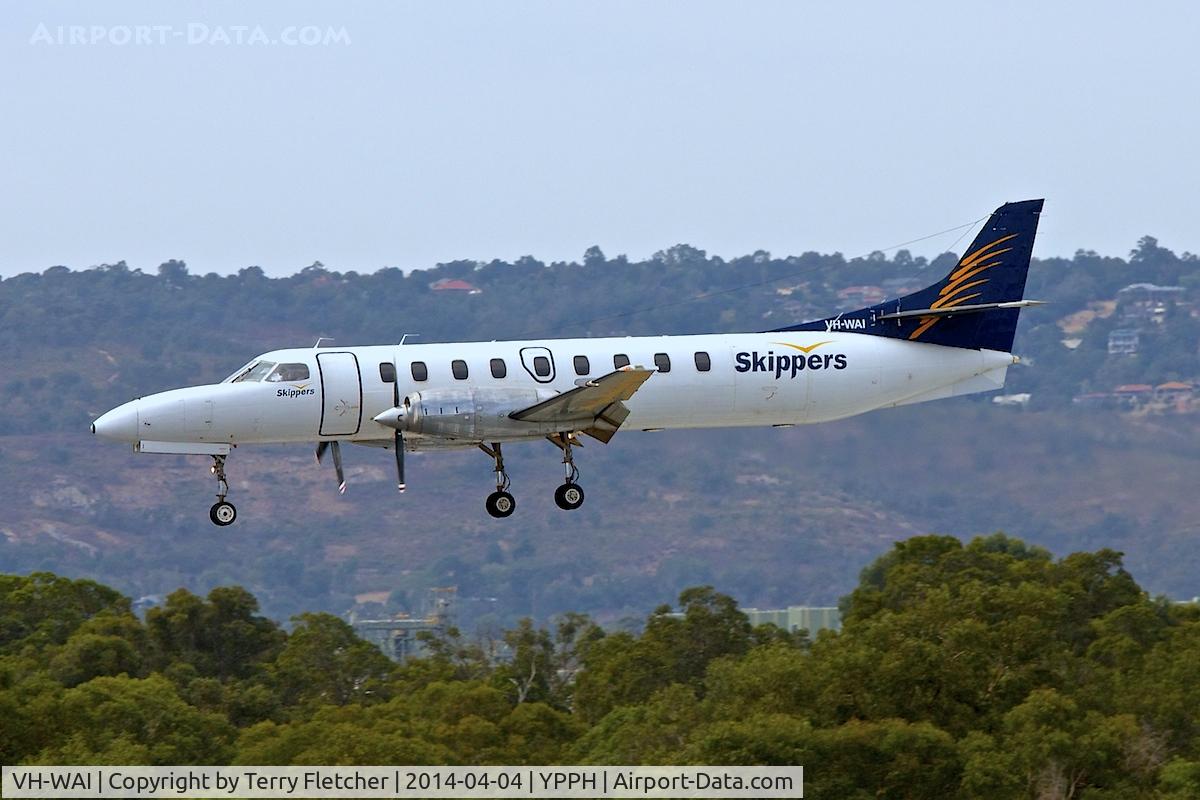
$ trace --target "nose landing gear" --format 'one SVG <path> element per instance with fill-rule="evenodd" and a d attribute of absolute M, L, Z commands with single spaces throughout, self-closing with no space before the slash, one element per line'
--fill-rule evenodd
<path fill-rule="evenodd" d="M 229 490 L 224 467 L 226 456 L 222 455 L 213 455 L 214 464 L 209 470 L 216 478 L 218 482 L 217 502 L 210 509 L 209 516 L 213 524 L 222 527 L 232 524 L 236 519 L 237 514 L 235 506 L 225 500 Z"/>
<path fill-rule="evenodd" d="M 488 496 L 485 502 L 485 508 L 492 517 L 499 518 L 505 518 L 511 515 L 515 509 L 515 498 L 508 491 L 510 480 L 504 466 L 501 444 L 495 441 L 490 447 L 480 443 L 479 448 L 494 459 L 496 484 L 496 490 Z"/>

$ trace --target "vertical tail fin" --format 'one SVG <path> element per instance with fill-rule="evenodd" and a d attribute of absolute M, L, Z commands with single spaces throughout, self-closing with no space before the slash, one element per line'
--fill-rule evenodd
<path fill-rule="evenodd" d="M 1010 352 L 1012 348 L 1039 218 L 1044 200 L 1038 199 L 1005 204 L 994 211 L 972 244 L 950 273 L 937 283 L 907 296 L 834 317 L 779 329 L 783 331 L 845 331 L 949 346 Z"/>

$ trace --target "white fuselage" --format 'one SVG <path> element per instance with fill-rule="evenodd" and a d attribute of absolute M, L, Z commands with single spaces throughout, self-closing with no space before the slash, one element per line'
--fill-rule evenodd
<path fill-rule="evenodd" d="M 394 431 L 372 419 L 411 393 L 435 390 L 535 389 L 545 396 L 568 391 L 582 381 L 610 374 L 625 356 L 628 364 L 659 370 L 625 403 L 630 413 L 620 430 L 789 425 L 830 421 L 885 407 L 1000 388 L 1014 357 L 1009 353 L 948 347 L 846 332 L 777 333 L 605 338 L 373 346 L 280 350 L 265 354 L 257 360 L 307 366 L 307 379 L 244 380 L 173 390 L 140 398 L 110 411 L 94 423 L 96 434 L 131 442 L 147 452 L 221 453 L 236 444 L 322 441 L 391 442 Z M 415 436 L 407 440 L 409 449 L 477 444 L 468 440 L 446 440 Z M 454 361 L 466 362 L 466 377 L 454 375 Z M 503 377 L 493 377 L 495 359 L 503 360 Z M 542 437 L 536 434 L 498 437 L 503 441 Z M 397 386 L 385 379 L 394 368 Z"/>

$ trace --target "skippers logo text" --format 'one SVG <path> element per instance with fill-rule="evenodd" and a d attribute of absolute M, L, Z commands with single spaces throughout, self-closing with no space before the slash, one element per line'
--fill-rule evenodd
<path fill-rule="evenodd" d="M 290 384 L 290 388 L 283 388 L 277 389 L 276 397 L 282 397 L 293 398 L 311 395 L 315 395 L 315 389 L 311 388 L 310 384 Z"/>
<path fill-rule="evenodd" d="M 831 369 L 842 370 L 847 367 L 847 358 L 845 354 L 815 353 L 813 351 L 832 342 L 822 341 L 808 346 L 782 342 L 772 342 L 774 344 L 800 351 L 798 356 L 786 353 L 778 354 L 771 349 L 764 354 L 754 351 L 737 353 L 735 357 L 735 370 L 740 373 L 770 373 L 777 379 L 786 376 L 793 379 L 806 370 L 814 371 Z"/>

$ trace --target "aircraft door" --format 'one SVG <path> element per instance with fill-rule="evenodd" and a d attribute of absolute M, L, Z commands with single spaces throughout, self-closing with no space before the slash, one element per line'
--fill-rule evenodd
<path fill-rule="evenodd" d="M 544 347 L 527 347 L 520 350 L 520 358 L 524 368 L 538 383 L 551 383 L 555 377 L 555 368 L 553 356 L 550 350 Z"/>
<path fill-rule="evenodd" d="M 358 362 L 354 353 L 343 352 L 339 353 L 319 353 L 317 357 L 322 389 L 322 407 L 319 433 L 323 436 L 342 436 L 356 434 L 360 429 L 362 408 L 362 390 Z"/>

